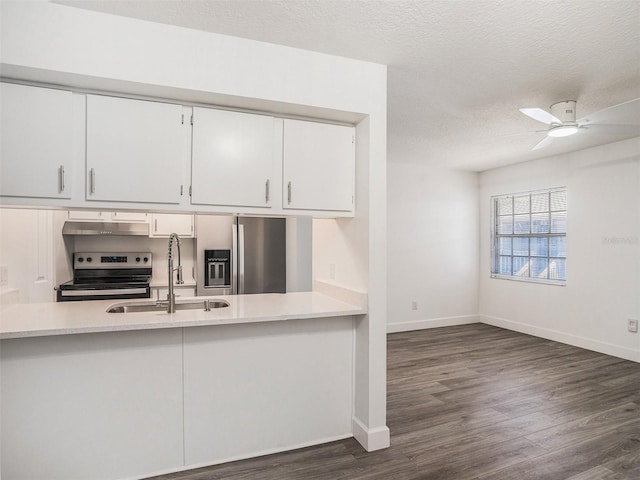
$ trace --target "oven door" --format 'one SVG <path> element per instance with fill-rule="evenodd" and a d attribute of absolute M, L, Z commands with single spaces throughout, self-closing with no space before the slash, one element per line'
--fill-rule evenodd
<path fill-rule="evenodd" d="M 57 289 L 57 302 L 91 300 L 120 299 L 126 299 L 151 298 L 149 282 L 141 283 L 124 285 L 100 284 L 77 284 L 69 283 L 60 285 Z"/>

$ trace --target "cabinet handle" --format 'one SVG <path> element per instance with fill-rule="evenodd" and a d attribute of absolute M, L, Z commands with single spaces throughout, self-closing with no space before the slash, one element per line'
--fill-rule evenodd
<path fill-rule="evenodd" d="M 268 179 L 266 180 L 265 191 L 265 203 L 268 204 L 270 199 L 270 180 Z"/>
<path fill-rule="evenodd" d="M 59 178 L 60 192 L 64 192 L 65 188 L 65 176 L 64 165 L 60 165 L 59 170 Z"/>
<path fill-rule="evenodd" d="M 95 192 L 95 170 L 96 169 L 92 168 L 90 170 L 90 194 L 94 194 Z"/>
<path fill-rule="evenodd" d="M 157 233 L 158 229 L 158 220 L 156 219 L 154 219 L 154 233 Z"/>
<path fill-rule="evenodd" d="M 290 180 L 288 183 L 288 204 L 291 204 L 292 196 L 292 183 Z"/>

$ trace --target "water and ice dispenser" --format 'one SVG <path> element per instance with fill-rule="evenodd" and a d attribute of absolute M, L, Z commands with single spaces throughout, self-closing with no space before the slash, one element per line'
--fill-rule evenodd
<path fill-rule="evenodd" d="M 205 250 L 205 279 L 205 287 L 231 288 L 231 250 Z"/>

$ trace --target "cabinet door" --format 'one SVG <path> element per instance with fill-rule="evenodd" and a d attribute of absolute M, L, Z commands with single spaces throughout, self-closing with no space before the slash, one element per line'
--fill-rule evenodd
<path fill-rule="evenodd" d="M 270 207 L 273 181 L 274 123 L 273 117 L 235 112 L 194 107 L 192 165 L 192 203 L 197 204 L 260 207 Z"/>
<path fill-rule="evenodd" d="M 141 222 L 143 223 L 148 221 L 148 213 L 138 212 L 119 211 L 117 212 L 111 212 L 111 220 L 115 222 Z"/>
<path fill-rule="evenodd" d="M 71 169 L 73 130 L 72 92 L 51 89 L 4 83 L 0 83 L 0 124 L 1 128 L 0 167 L 0 195 L 7 196 L 50 198 L 71 198 Z"/>
<path fill-rule="evenodd" d="M 148 214 L 139 212 L 128 212 L 124 211 L 116 212 L 92 211 L 68 211 L 68 220 L 81 221 L 85 220 L 89 221 L 118 222 L 148 222 Z"/>
<path fill-rule="evenodd" d="M 172 233 L 176 233 L 181 237 L 194 237 L 194 215 L 178 214 L 151 214 L 151 220 L 150 237 L 167 237 Z"/>
<path fill-rule="evenodd" d="M 90 221 L 110 221 L 110 212 L 94 211 L 81 211 L 68 211 L 68 220 L 81 221 L 85 220 Z"/>
<path fill-rule="evenodd" d="M 182 109 L 180 105 L 92 95 L 87 95 L 87 171 L 88 177 L 87 200 L 174 204 L 180 203 L 182 190 L 182 173 L 185 160 L 183 145 L 184 137 Z"/>
<path fill-rule="evenodd" d="M 355 129 L 351 127 L 293 120 L 284 120 L 283 169 L 283 205 L 285 209 L 324 210 L 322 211 L 352 211 L 354 203 L 355 137 Z"/>

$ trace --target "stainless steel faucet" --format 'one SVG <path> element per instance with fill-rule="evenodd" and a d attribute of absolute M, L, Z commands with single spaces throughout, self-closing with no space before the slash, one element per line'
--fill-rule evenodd
<path fill-rule="evenodd" d="M 180 251 L 181 241 L 177 233 L 171 233 L 168 242 L 168 252 L 167 256 L 168 260 L 168 278 L 167 313 L 176 313 L 174 286 L 173 281 L 173 272 L 177 270 L 177 275 L 176 284 L 183 284 L 181 260 L 181 253 Z M 173 261 L 173 247 L 174 243 L 177 247 L 178 253 L 178 266 L 174 270 Z"/>

